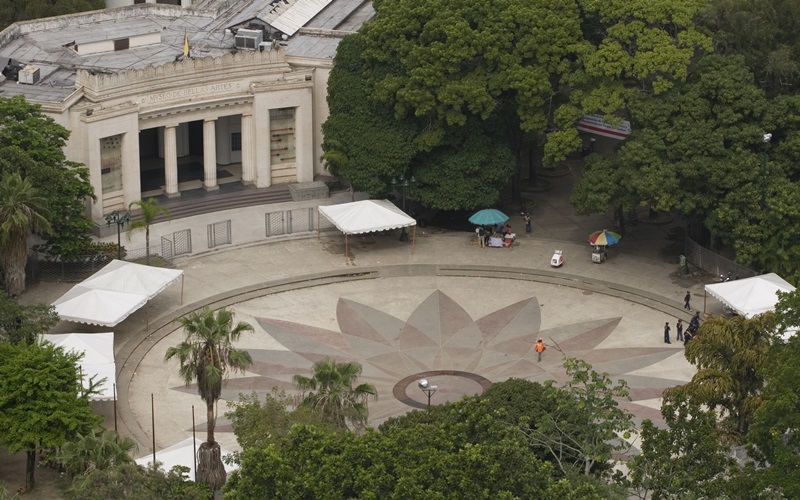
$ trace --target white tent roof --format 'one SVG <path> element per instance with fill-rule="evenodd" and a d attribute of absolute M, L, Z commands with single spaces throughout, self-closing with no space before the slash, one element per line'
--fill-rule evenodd
<path fill-rule="evenodd" d="M 172 283 L 182 276 L 183 270 L 158 268 L 117 260 L 112 262 L 73 288 L 53 303 L 60 319 L 111 327 L 115 326 L 141 307 Z"/>
<path fill-rule="evenodd" d="M 346 234 L 359 234 L 394 229 L 416 225 L 416 221 L 387 200 L 365 200 L 349 203 L 326 206 L 320 206 L 319 211 L 341 231 Z"/>
<path fill-rule="evenodd" d="M 190 468 L 189 478 L 194 480 L 194 455 L 193 438 L 190 437 L 176 444 L 162 450 L 156 452 L 156 461 L 162 463 L 161 468 L 167 472 L 173 467 L 179 465 Z M 146 466 L 152 463 L 153 457 L 152 453 L 136 460 L 137 464 Z M 238 466 L 228 464 L 223 461 L 226 472 L 230 473 L 238 469 Z M 221 454 L 223 458 L 231 453 L 222 447 Z M 203 441 L 199 437 L 196 444 L 198 448 Z"/>
<path fill-rule="evenodd" d="M 84 378 L 84 387 L 88 387 L 88 381 L 95 375 L 97 380 L 106 379 L 103 383 L 98 386 L 99 393 L 91 396 L 90 399 L 97 400 L 111 400 L 115 398 L 114 392 L 115 380 L 114 337 L 113 332 L 104 333 L 84 334 L 79 333 L 59 334 L 47 334 L 41 335 L 42 341 L 47 341 L 57 346 L 62 347 L 68 352 L 83 353 L 84 357 L 80 362 L 81 371 Z"/>
<path fill-rule="evenodd" d="M 92 288 L 146 295 L 151 299 L 182 276 L 182 270 L 153 267 L 119 260 L 114 260 L 80 284 Z"/>
<path fill-rule="evenodd" d="M 146 304 L 149 296 L 144 295 L 88 288 L 80 284 L 75 286 L 53 303 L 57 313 L 62 320 L 86 323 L 110 327 L 116 326 L 131 314 Z"/>
<path fill-rule="evenodd" d="M 793 286 L 774 273 L 743 279 L 714 284 L 705 285 L 705 291 L 746 318 L 749 318 L 774 309 L 778 300 L 777 291 L 788 292 L 795 290 Z"/>

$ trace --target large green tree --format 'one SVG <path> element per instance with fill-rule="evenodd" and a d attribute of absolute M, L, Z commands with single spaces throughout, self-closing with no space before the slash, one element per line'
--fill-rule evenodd
<path fill-rule="evenodd" d="M 295 426 L 287 437 L 265 448 L 245 450 L 241 469 L 233 473 L 225 489 L 225 498 L 383 498 L 387 499 L 432 498 L 508 499 L 521 498 L 562 499 L 583 499 L 602 498 L 592 485 L 572 486 L 567 480 L 554 480 L 550 465 L 540 460 L 533 454 L 524 437 L 511 425 L 502 426 L 477 443 L 461 445 L 460 426 L 448 418 L 437 420 L 432 418 L 426 423 L 417 423 L 416 415 L 423 412 L 414 412 L 408 426 L 398 422 L 383 431 L 368 430 L 363 434 L 326 432 L 313 427 Z M 457 403 L 447 411 L 456 412 L 462 408 Z M 479 416 L 476 408 L 469 411 L 471 417 Z"/>
<path fill-rule="evenodd" d="M 59 322 L 59 318 L 53 306 L 45 304 L 22 305 L 0 290 L 0 341 L 15 343 L 32 343 L 36 341 L 39 335 L 46 333 Z"/>
<path fill-rule="evenodd" d="M 27 455 L 25 484 L 27 492 L 33 490 L 37 450 L 54 449 L 82 433 L 89 433 L 103 419 L 93 414 L 88 398 L 93 388 L 84 391 L 76 363 L 83 357 L 73 353 L 67 353 L 49 343 L 15 344 L 0 342 L 0 443 L 11 452 L 25 451 Z"/>
<path fill-rule="evenodd" d="M 568 357 L 563 364 L 570 379 L 563 388 L 548 392 L 555 410 L 541 415 L 533 427 L 525 431 L 533 446 L 546 450 L 550 460 L 565 474 L 575 471 L 584 475 L 594 474 L 601 475 L 607 472 L 612 463 L 613 453 L 631 448 L 627 441 L 633 428 L 632 414 L 621 408 L 616 398 L 630 399 L 626 382 L 622 379 L 615 384 L 606 373 L 598 373 L 585 361 Z"/>
<path fill-rule="evenodd" d="M 676 390 L 662 401 L 661 412 L 667 427 L 662 427 L 647 419 L 641 425 L 641 453 L 635 456 L 627 463 L 633 490 L 639 498 L 666 499 L 691 498 L 721 498 L 726 484 L 724 479 L 731 471 L 735 473 L 735 462 L 730 456 L 730 446 L 726 444 L 717 427 L 717 417 L 714 411 L 701 408 L 700 404 L 692 402 L 683 390 Z"/>
<path fill-rule="evenodd" d="M 65 498 L 72 500 L 150 500 L 154 499 L 173 500 L 210 500 L 214 497 L 207 485 L 193 482 L 187 479 L 189 471 L 188 467 L 176 466 L 166 473 L 152 465 L 146 468 L 134 463 L 122 463 L 105 468 L 92 470 L 86 474 L 77 476 L 65 492 Z"/>
<path fill-rule="evenodd" d="M 505 0 L 486 2 L 385 0 L 375 4 L 379 15 L 356 36 L 355 49 L 338 60 L 331 76 L 329 123 L 352 123 L 353 127 L 332 127 L 326 131 L 326 156 L 332 164 L 347 165 L 340 173 L 359 179 L 384 176 L 405 172 L 413 165 L 412 173 L 423 179 L 410 195 L 432 206 L 455 189 L 461 208 L 475 190 L 465 179 L 474 179 L 478 165 L 497 174 L 481 180 L 484 192 L 497 199 L 497 189 L 512 171 L 501 168 L 513 157 L 520 169 L 530 168 L 544 153 L 549 164 L 581 146 L 574 122 L 587 112 L 601 112 L 610 116 L 624 107 L 626 96 L 642 91 L 659 93 L 686 77 L 686 69 L 699 49 L 709 49 L 709 39 L 694 28 L 694 19 L 706 3 L 702 0 L 650 1 L 611 0 L 603 3 L 585 0 Z M 392 114 L 401 128 L 391 128 L 401 140 L 385 145 L 393 154 L 390 162 L 354 162 L 354 158 L 365 158 L 377 142 L 352 136 L 357 124 L 346 115 L 356 110 L 364 124 L 385 123 Z M 440 160 L 460 153 L 465 167 L 460 171 Z M 428 183 L 433 178 L 448 179 L 447 183 Z"/>
<path fill-rule="evenodd" d="M 49 214 L 46 201 L 27 179 L 23 179 L 18 173 L 13 173 L 0 180 L 0 266 L 4 270 L 5 290 L 10 296 L 15 297 L 25 290 L 25 268 L 27 261 L 29 246 L 28 241 L 32 234 L 50 232 Z"/>
<path fill-rule="evenodd" d="M 623 206 L 626 210 L 645 203 L 657 210 L 676 211 L 687 217 L 696 218 L 727 240 L 732 241 L 731 224 L 743 224 L 742 220 L 728 219 L 716 211 L 722 202 L 733 193 L 743 193 L 752 202 L 747 207 L 757 206 L 763 179 L 760 174 L 764 148 L 763 134 L 768 105 L 763 93 L 754 85 L 752 76 L 739 57 L 705 56 L 693 67 L 688 80 L 657 96 L 641 93 L 628 100 L 633 132 L 630 138 L 621 145 L 615 155 L 608 157 L 593 155 L 588 161 L 570 199 L 579 214 L 605 213 L 610 206 Z"/>
<path fill-rule="evenodd" d="M 368 402 L 370 398 L 377 399 L 377 390 L 373 385 L 364 383 L 355 385 L 362 371 L 362 366 L 356 362 L 338 362 L 331 358 L 325 358 L 313 364 L 311 376 L 295 375 L 292 380 L 302 392 L 302 405 L 319 411 L 324 421 L 340 428 L 347 428 L 348 424 L 360 428 L 365 427 L 368 417 Z"/>
<path fill-rule="evenodd" d="M 101 0 L 5 0 L 0 5 L 0 29 L 3 29 L 10 24 L 17 21 L 42 18 L 101 9 L 105 7 L 105 3 Z"/>
<path fill-rule="evenodd" d="M 187 386 L 195 382 L 200 396 L 207 406 L 207 439 L 198 449 L 197 480 L 206 483 L 216 492 L 225 483 L 226 473 L 222 462 L 220 447 L 214 436 L 216 420 L 215 405 L 221 395 L 223 384 L 230 372 L 243 372 L 253 362 L 249 352 L 237 349 L 234 344 L 244 332 L 253 332 L 253 327 L 245 322 L 234 323 L 234 312 L 222 307 L 217 313 L 207 307 L 179 319 L 186 335 L 185 340 L 178 345 L 168 348 L 165 355 L 165 361 L 176 357 L 180 363 L 179 372 Z"/>
<path fill-rule="evenodd" d="M 63 150 L 70 132 L 42 113 L 40 106 L 28 103 L 21 95 L 9 98 L 0 98 L 0 176 L 4 177 L 16 173 L 29 182 L 45 200 L 51 215 L 48 221 L 53 229 L 42 248 L 48 255 L 70 258 L 86 253 L 90 243 L 90 234 L 93 224 L 86 211 L 86 200 L 94 196 L 90 182 L 88 168 L 67 160 Z"/>
<path fill-rule="evenodd" d="M 702 19 L 704 25 L 713 30 L 716 50 L 724 54 L 736 53 L 744 56 L 746 63 L 756 76 L 756 80 L 759 86 L 772 96 L 783 94 L 796 94 L 800 88 L 800 39 L 796 36 L 800 28 L 800 6 L 797 2 L 781 0 L 714 0 L 706 15 Z"/>
<path fill-rule="evenodd" d="M 754 474 L 758 492 L 768 489 L 781 492 L 787 498 L 800 498 L 800 478 L 797 473 L 800 468 L 800 386 L 797 379 L 800 368 L 800 338 L 795 334 L 785 343 L 775 343 L 771 349 L 765 380 L 765 387 L 762 395 L 763 403 L 756 411 L 747 438 L 751 448 L 751 455 L 757 459 L 760 466 Z"/>
<path fill-rule="evenodd" d="M 230 420 L 241 449 L 258 448 L 264 448 L 279 439 L 287 436 L 292 427 L 297 424 L 334 429 L 337 427 L 328 424 L 323 421 L 322 414 L 314 409 L 304 405 L 295 407 L 296 400 L 284 392 L 273 389 L 273 391 L 265 395 L 263 403 L 258 394 L 254 392 L 248 395 L 240 394 L 238 401 L 228 401 L 229 410 L 224 415 Z"/>
<path fill-rule="evenodd" d="M 773 312 L 768 312 L 749 319 L 739 316 L 728 318 L 714 315 L 701 325 L 697 336 L 686 345 L 685 358 L 698 369 L 690 382 L 676 389 L 686 393 L 692 401 L 720 411 L 725 418 L 723 422 L 734 439 L 742 440 L 746 435 L 754 414 L 761 403 L 768 357 L 769 347 L 774 338 L 776 325 Z"/>

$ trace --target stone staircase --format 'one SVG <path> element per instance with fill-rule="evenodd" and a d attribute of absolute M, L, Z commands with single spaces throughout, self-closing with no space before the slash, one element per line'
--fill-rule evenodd
<path fill-rule="evenodd" d="M 169 209 L 172 220 L 226 210 L 257 205 L 289 202 L 293 201 L 287 184 L 282 184 L 264 188 L 256 188 L 252 186 L 244 186 L 238 185 L 239 189 L 227 191 L 224 186 L 217 192 L 203 192 L 193 197 L 168 198 L 164 195 L 156 197 L 161 205 Z M 166 221 L 166 217 L 161 216 L 155 219 L 155 223 Z M 139 219 L 139 213 L 135 210 L 132 214 L 134 220 Z"/>

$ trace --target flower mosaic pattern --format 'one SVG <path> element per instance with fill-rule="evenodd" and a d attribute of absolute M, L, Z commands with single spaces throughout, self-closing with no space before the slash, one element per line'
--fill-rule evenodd
<path fill-rule="evenodd" d="M 254 362 L 246 375 L 230 379 L 224 389 L 223 398 L 235 400 L 239 392 L 267 392 L 274 387 L 293 391 L 292 375 L 309 374 L 312 363 L 329 356 L 339 361 L 357 361 L 363 365 L 363 374 L 358 381 L 374 384 L 378 390 L 378 402 L 370 402 L 370 420 L 373 425 L 411 409 L 391 395 L 396 382 L 418 373 L 448 370 L 473 373 L 495 382 L 515 377 L 538 381 L 553 380 L 565 382 L 562 354 L 587 360 L 597 370 L 629 381 L 633 402 L 622 403 L 640 417 L 660 419 L 658 411 L 635 403 L 660 397 L 662 390 L 682 382 L 671 380 L 630 374 L 676 354 L 672 347 L 618 347 L 606 349 L 597 347 L 616 330 L 622 317 L 611 317 L 541 330 L 542 318 L 539 302 L 535 296 L 519 301 L 474 320 L 467 311 L 441 290 L 435 290 L 421 302 L 405 321 L 361 303 L 344 298 L 338 300 L 336 315 L 339 331 L 310 326 L 302 323 L 264 317 L 255 318 L 260 327 L 288 350 L 248 349 Z M 477 385 L 466 383 L 462 394 L 457 387 L 435 401 L 455 400 L 471 392 Z M 537 362 L 533 347 L 539 336 L 550 346 L 542 362 Z M 413 383 L 406 393 L 419 401 L 423 397 Z M 193 388 L 176 387 L 175 390 L 195 392 Z"/>

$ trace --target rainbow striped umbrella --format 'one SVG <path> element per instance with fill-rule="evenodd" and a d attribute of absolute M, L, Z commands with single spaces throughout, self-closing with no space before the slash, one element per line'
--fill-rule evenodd
<path fill-rule="evenodd" d="M 603 229 L 605 230 L 597 231 L 589 235 L 588 242 L 593 245 L 604 246 L 610 246 L 618 243 L 622 236 L 614 232 Z"/>

